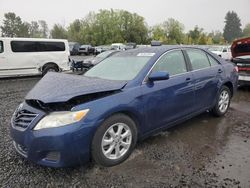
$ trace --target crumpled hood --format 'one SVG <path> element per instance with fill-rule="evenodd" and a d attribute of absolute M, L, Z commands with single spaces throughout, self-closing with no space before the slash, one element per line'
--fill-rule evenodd
<path fill-rule="evenodd" d="M 59 73 L 55 73 L 49 72 L 39 81 L 27 95 L 25 98 L 27 100 L 38 100 L 44 103 L 48 103 L 65 102 L 75 97 L 83 95 L 101 92 L 118 90 L 122 88 L 126 85 L 127 81 L 115 81 L 96 78 L 87 77 L 78 75 L 72 75 Z"/>
<path fill-rule="evenodd" d="M 245 38 L 237 40 L 235 40 L 232 44 L 231 48 L 232 56 L 233 58 L 241 56 L 250 55 L 250 36 L 249 38 Z"/>

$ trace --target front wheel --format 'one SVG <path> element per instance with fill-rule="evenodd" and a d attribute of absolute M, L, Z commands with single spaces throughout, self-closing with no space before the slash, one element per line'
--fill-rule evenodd
<path fill-rule="evenodd" d="M 227 112 L 230 105 L 231 99 L 231 92 L 229 88 L 225 86 L 224 86 L 220 89 L 219 96 L 218 95 L 216 103 L 215 105 L 213 109 L 212 108 L 212 112 L 215 116 L 219 117 L 222 116 Z"/>
<path fill-rule="evenodd" d="M 135 123 L 132 119 L 127 116 L 123 114 L 117 114 L 112 116 L 103 122 L 103 123 L 97 130 L 93 139 L 92 144 L 92 157 L 96 163 L 102 166 L 113 166 L 118 164 L 122 162 L 128 158 L 134 148 L 136 144 L 137 138 L 137 131 Z"/>

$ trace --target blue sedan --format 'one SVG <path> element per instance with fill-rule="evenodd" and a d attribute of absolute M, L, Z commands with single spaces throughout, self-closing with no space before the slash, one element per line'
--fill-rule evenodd
<path fill-rule="evenodd" d="M 122 52 L 104 60 L 87 72 L 84 76 L 55 73 L 49 73 L 43 78 L 38 83 L 27 95 L 24 100 L 12 115 L 10 132 L 14 142 L 14 146 L 18 153 L 29 160 L 39 164 L 54 167 L 62 167 L 85 163 L 91 160 L 102 166 L 111 166 L 119 164 L 128 158 L 136 145 L 137 141 L 182 122 L 208 110 L 216 116 L 223 116 L 228 110 L 231 99 L 235 93 L 238 77 L 237 68 L 232 64 L 203 49 L 181 46 L 163 46 L 155 47 L 141 48 Z"/>

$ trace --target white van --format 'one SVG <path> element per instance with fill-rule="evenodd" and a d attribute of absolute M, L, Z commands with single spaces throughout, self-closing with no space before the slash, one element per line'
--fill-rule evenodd
<path fill-rule="evenodd" d="M 28 38 L 0 38 L 0 77 L 19 76 L 24 75 L 41 74 L 45 74 L 50 71 L 58 72 L 61 71 L 70 70 L 69 59 L 69 54 L 70 56 L 68 41 L 60 39 L 50 39 Z"/>

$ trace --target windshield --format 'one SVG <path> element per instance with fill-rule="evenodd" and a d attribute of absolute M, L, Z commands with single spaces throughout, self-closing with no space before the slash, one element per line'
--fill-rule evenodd
<path fill-rule="evenodd" d="M 131 80 L 135 78 L 140 71 L 146 64 L 151 57 L 140 57 L 134 56 L 126 57 L 114 56 L 104 60 L 99 64 L 95 66 L 87 72 L 86 71 L 85 76 L 92 77 L 96 77 L 104 79 L 115 80 Z"/>
<path fill-rule="evenodd" d="M 96 57 L 100 58 L 104 58 L 108 56 L 110 54 L 114 52 L 115 51 L 107 51 L 103 52 L 96 56 Z"/>

